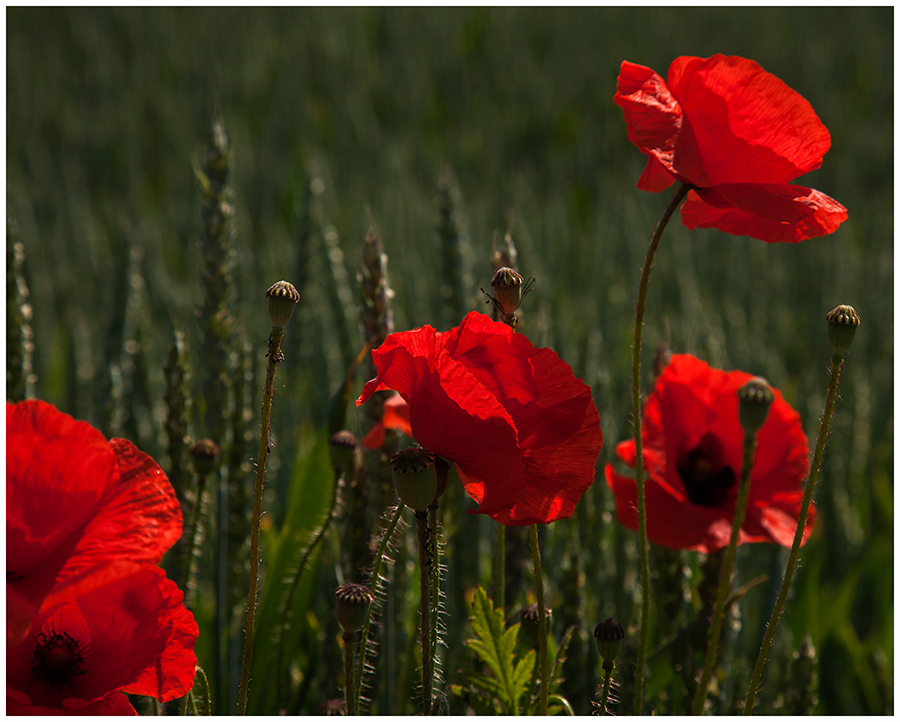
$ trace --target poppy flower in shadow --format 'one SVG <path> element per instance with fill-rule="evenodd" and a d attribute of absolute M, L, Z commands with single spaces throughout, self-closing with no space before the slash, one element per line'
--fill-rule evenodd
<path fill-rule="evenodd" d="M 171 486 L 157 463 L 123 439 L 106 440 L 97 430 L 37 400 L 7 405 L 7 706 L 11 714 L 135 714 L 120 690 L 169 700 L 187 693 L 193 683 L 196 660 L 192 649 L 199 633 L 191 613 L 182 605 L 182 593 L 155 565 L 182 534 L 181 510 Z"/>
<path fill-rule="evenodd" d="M 135 715 L 135 711 L 123 692 L 151 696 L 165 702 L 185 695 L 192 687 L 196 664 L 193 648 L 199 632 L 193 617 L 182 604 L 183 592 L 156 566 L 118 561 L 97 569 L 76 582 L 57 589 L 47 597 L 23 642 L 7 651 L 7 714 Z"/>
<path fill-rule="evenodd" d="M 413 436 L 410 424 L 409 406 L 403 397 L 398 394 L 394 394 L 385 400 L 383 417 L 369 432 L 364 438 L 362 444 L 364 448 L 372 450 L 380 448 L 384 442 L 386 431 L 388 429 L 398 430 L 411 437 Z"/>
<path fill-rule="evenodd" d="M 153 460 L 124 439 L 106 440 L 101 433 L 85 422 L 77 421 L 43 401 L 28 401 L 7 405 L 7 624 L 8 642 L 25 635 L 30 618 L 54 585 L 62 583 L 115 559 L 157 564 L 165 552 L 179 539 L 182 529 L 182 512 L 167 477 Z"/>
<path fill-rule="evenodd" d="M 664 190 L 677 180 L 692 187 L 681 210 L 682 220 L 689 229 L 714 227 L 733 235 L 746 235 L 768 242 L 796 242 L 833 233 L 848 216 L 842 204 L 816 190 L 789 182 L 819 167 L 831 144 L 830 134 L 805 98 L 751 60 L 735 56 L 716 55 L 710 58 L 678 57 L 669 67 L 668 82 L 649 68 L 626 61 L 622 62 L 614 101 L 622 108 L 629 139 L 649 158 L 638 184 L 639 189 L 656 192 Z"/>
<path fill-rule="evenodd" d="M 478 312 L 469 313 L 459 327 L 440 333 L 429 326 L 391 335 L 372 354 L 378 376 L 367 383 L 356 404 L 361 405 L 378 390 L 395 389 L 409 405 L 409 425 L 413 437 L 425 449 L 454 462 L 468 495 L 481 506 L 470 513 L 483 513 L 508 526 L 547 523 L 570 516 L 578 500 L 594 480 L 596 463 L 602 444 L 599 416 L 589 389 L 551 349 L 536 349 L 526 337 Z"/>
<path fill-rule="evenodd" d="M 737 390 L 753 376 L 739 371 L 726 372 L 712 368 L 692 355 L 673 355 L 645 404 L 643 430 L 647 527 L 649 541 L 671 548 L 713 552 L 729 543 L 741 466 L 744 433 L 739 421 Z M 740 531 L 739 543 L 773 542 L 790 548 L 796 530 L 802 498 L 802 484 L 808 472 L 808 446 L 800 418 L 775 389 L 775 400 L 758 435 L 746 516 Z M 605 470 L 608 487 L 614 492 L 618 518 L 629 529 L 638 530 L 637 496 L 635 479 L 617 474 L 609 464 Z M 635 444 L 633 439 L 617 445 L 616 455 L 630 466 L 635 467 Z M 803 541 L 809 537 L 815 520 L 815 509 L 811 506 Z"/>

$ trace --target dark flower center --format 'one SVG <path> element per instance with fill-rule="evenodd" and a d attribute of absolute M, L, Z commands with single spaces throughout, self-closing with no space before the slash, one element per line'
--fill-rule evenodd
<path fill-rule="evenodd" d="M 35 649 L 32 660 L 32 673 L 35 679 L 61 691 L 66 685 L 70 684 L 73 677 L 85 674 L 87 670 L 83 666 L 84 659 L 79 651 L 79 643 L 65 632 L 61 633 L 53 632 L 49 637 L 43 633 L 38 634 L 38 644 Z"/>
<path fill-rule="evenodd" d="M 705 434 L 697 447 L 690 451 L 677 467 L 691 503 L 708 507 L 724 507 L 729 499 L 729 491 L 735 485 L 736 477 L 732 468 L 720 462 L 721 448 L 717 439 L 712 434 Z"/>

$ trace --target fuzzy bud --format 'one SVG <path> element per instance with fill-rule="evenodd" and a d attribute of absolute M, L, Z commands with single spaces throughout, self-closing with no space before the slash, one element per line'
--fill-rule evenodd
<path fill-rule="evenodd" d="M 296 289 L 291 283 L 282 280 L 275 283 L 268 289 L 266 295 L 268 299 L 268 310 L 272 326 L 283 327 L 291 319 L 296 305 L 300 299 L 300 295 Z"/>
<path fill-rule="evenodd" d="M 193 467 L 198 476 L 205 477 L 209 476 L 215 469 L 218 458 L 221 453 L 220 447 L 210 439 L 201 439 L 192 446 L 190 451 Z"/>
<path fill-rule="evenodd" d="M 435 461 L 435 455 L 420 447 L 413 447 L 402 450 L 390 458 L 390 462 L 393 474 L 393 480 L 396 492 L 403 503 L 415 511 L 423 511 L 428 508 L 437 497 L 438 485 L 438 478 Z"/>
<path fill-rule="evenodd" d="M 348 583 L 338 587 L 335 592 L 337 617 L 340 624 L 346 633 L 352 633 L 364 625 L 370 606 L 374 601 L 374 595 L 369 587 L 360 584 Z"/>
<path fill-rule="evenodd" d="M 767 417 L 769 409 L 775 398 L 774 393 L 764 378 L 754 377 L 745 383 L 737 392 L 739 400 L 739 418 L 746 435 L 755 435 L 762 427 Z"/>
<path fill-rule="evenodd" d="M 612 663 L 620 651 L 622 646 L 625 634 L 623 627 L 612 618 L 608 618 L 597 625 L 594 631 L 594 635 L 599 653 L 605 663 Z"/>
<path fill-rule="evenodd" d="M 843 355 L 849 348 L 853 341 L 857 328 L 860 324 L 860 320 L 854 308 L 848 305 L 840 305 L 826 315 L 828 323 L 828 334 L 829 342 L 836 354 Z"/>

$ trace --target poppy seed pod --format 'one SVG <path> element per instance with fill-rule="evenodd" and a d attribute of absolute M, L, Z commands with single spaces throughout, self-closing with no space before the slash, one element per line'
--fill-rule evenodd
<path fill-rule="evenodd" d="M 840 305 L 826 315 L 828 323 L 828 334 L 829 342 L 836 354 L 843 355 L 852 344 L 857 328 L 860 324 L 860 320 L 854 308 L 848 305 Z"/>
<path fill-rule="evenodd" d="M 348 471 L 352 471 L 359 446 L 358 440 L 354 434 L 348 430 L 342 430 L 332 435 L 331 439 L 332 461 L 334 467 L 344 473 Z"/>
<path fill-rule="evenodd" d="M 522 608 L 519 614 L 520 617 L 521 629 L 529 645 L 535 648 L 539 647 L 540 642 L 539 629 L 539 608 L 536 602 Z M 545 606 L 545 619 L 549 624 L 549 619 L 552 613 L 552 609 Z"/>
<path fill-rule="evenodd" d="M 415 511 L 425 511 L 437 497 L 438 483 L 434 454 L 420 447 L 412 447 L 403 450 L 391 457 L 390 462 L 393 474 L 393 480 L 396 492 L 403 503 Z"/>
<path fill-rule="evenodd" d="M 266 295 L 268 299 L 268 310 L 272 326 L 282 327 L 291 319 L 296 305 L 300 299 L 300 295 L 294 286 L 288 282 L 283 280 L 275 283 L 268 289 Z"/>
<path fill-rule="evenodd" d="M 524 281 L 523 277 L 513 269 L 508 267 L 502 267 L 495 272 L 491 280 L 491 285 L 495 293 L 495 299 L 503 314 L 508 317 L 512 316 L 520 304 L 522 288 Z"/>
<path fill-rule="evenodd" d="M 190 452 L 193 465 L 196 473 L 202 477 L 207 477 L 214 471 L 221 449 L 215 442 L 210 439 L 201 439 L 192 446 Z"/>
<path fill-rule="evenodd" d="M 771 405 L 775 399 L 775 395 L 765 379 L 758 377 L 754 377 L 745 383 L 737 392 L 739 400 L 739 418 L 746 435 L 755 435 L 762 427 L 766 420 Z"/>
<path fill-rule="evenodd" d="M 620 652 L 625 634 L 623 627 L 612 618 L 608 618 L 596 626 L 594 633 L 599 654 L 603 659 L 605 663 L 612 663 Z"/>
<path fill-rule="evenodd" d="M 352 583 L 339 586 L 335 591 L 336 603 L 336 612 L 339 623 L 346 633 L 352 633 L 364 625 L 370 606 L 374 601 L 374 595 L 368 586 Z"/>

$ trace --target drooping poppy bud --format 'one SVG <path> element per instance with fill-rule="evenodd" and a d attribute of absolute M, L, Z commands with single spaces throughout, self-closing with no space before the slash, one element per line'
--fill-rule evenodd
<path fill-rule="evenodd" d="M 827 314 L 829 342 L 836 354 L 842 355 L 848 350 L 852 343 L 857 329 L 860 324 L 860 320 L 854 308 L 848 305 L 840 305 Z"/>
<path fill-rule="evenodd" d="M 775 399 L 775 395 L 765 379 L 755 376 L 745 383 L 737 392 L 739 400 L 739 418 L 746 435 L 755 435 L 762 427 L 766 420 L 771 405 Z"/>
<path fill-rule="evenodd" d="M 336 613 L 339 622 L 346 633 L 353 633 L 364 625 L 370 606 L 374 601 L 374 595 L 368 586 L 352 583 L 339 586 L 335 591 L 336 603 Z"/>
<path fill-rule="evenodd" d="M 275 283 L 268 289 L 266 295 L 268 299 L 268 310 L 272 326 L 282 327 L 291 319 L 296 305 L 300 299 L 300 294 L 292 284 L 283 280 Z"/>
<path fill-rule="evenodd" d="M 436 499 L 438 488 L 438 477 L 436 469 L 434 454 L 420 447 L 412 447 L 403 450 L 391 457 L 390 462 L 393 474 L 393 480 L 396 492 L 403 503 L 415 511 L 424 511 Z"/>

